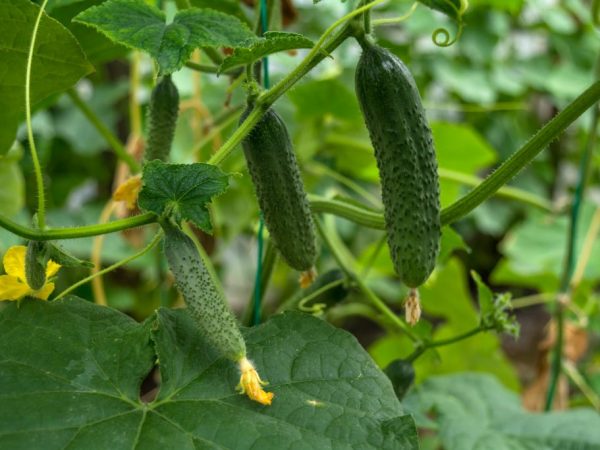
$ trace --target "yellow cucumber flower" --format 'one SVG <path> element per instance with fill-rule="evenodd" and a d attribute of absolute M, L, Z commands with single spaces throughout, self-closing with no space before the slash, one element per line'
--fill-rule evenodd
<path fill-rule="evenodd" d="M 0 301 L 9 300 L 19 300 L 26 296 L 32 296 L 46 301 L 53 291 L 55 286 L 53 282 L 46 282 L 39 290 L 34 290 L 27 284 L 25 270 L 25 261 L 27 248 L 24 246 L 12 246 L 6 252 L 3 258 L 3 264 L 6 275 L 0 275 Z M 61 266 L 50 259 L 46 267 L 46 278 L 48 279 L 56 274 Z"/>
<path fill-rule="evenodd" d="M 262 386 L 269 384 L 261 379 L 252 363 L 244 356 L 239 362 L 240 371 L 241 371 L 240 381 L 237 388 L 240 393 L 245 394 L 251 399 L 264 405 L 270 405 L 274 396 L 274 393 L 263 391 Z"/>
<path fill-rule="evenodd" d="M 118 186 L 118 187 L 113 194 L 113 201 L 124 201 L 128 210 L 132 210 L 136 208 L 137 204 L 138 195 L 141 189 L 142 185 L 141 176 L 133 176 Z"/>

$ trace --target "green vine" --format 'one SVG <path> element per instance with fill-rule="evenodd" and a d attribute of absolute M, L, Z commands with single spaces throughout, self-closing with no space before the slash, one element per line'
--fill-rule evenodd
<path fill-rule="evenodd" d="M 40 23 L 48 0 L 44 0 L 40 7 L 33 29 L 28 53 L 25 80 L 25 99 L 26 121 L 29 149 L 30 148 L 34 169 L 37 188 L 38 201 L 37 216 L 38 228 L 43 231 L 45 227 L 45 193 L 43 180 L 43 176 L 34 139 L 33 132 L 31 114 L 31 76 L 34 50 Z"/>

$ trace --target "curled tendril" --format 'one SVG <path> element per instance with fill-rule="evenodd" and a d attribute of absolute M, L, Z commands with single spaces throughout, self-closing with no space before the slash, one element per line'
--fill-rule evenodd
<path fill-rule="evenodd" d="M 432 36 L 432 40 L 434 44 L 440 47 L 448 47 L 454 44 L 460 37 L 464 28 L 464 24 L 461 17 L 458 23 L 458 28 L 455 37 L 451 40 L 450 32 L 446 29 L 441 27 L 433 31 Z"/>

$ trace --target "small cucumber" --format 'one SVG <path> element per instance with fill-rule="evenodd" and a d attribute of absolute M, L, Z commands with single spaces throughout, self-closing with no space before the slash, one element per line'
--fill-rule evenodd
<path fill-rule="evenodd" d="M 381 181 L 385 220 L 391 257 L 397 274 L 408 287 L 416 288 L 425 282 L 433 270 L 440 248 L 440 207 L 437 165 L 432 136 L 418 90 L 412 75 L 402 61 L 387 50 L 373 44 L 364 37 L 360 41 L 363 51 L 358 63 L 355 78 L 357 96 L 374 149 Z"/>
<path fill-rule="evenodd" d="M 317 254 L 314 225 L 309 205 L 292 145 L 286 126 L 274 110 L 268 109 L 258 123 L 244 139 L 242 144 L 249 171 L 254 185 L 260 208 L 264 216 L 265 223 L 275 245 L 286 262 L 296 270 L 307 271 L 313 267 Z M 241 121 L 251 112 L 253 106 L 249 106 L 242 116 Z"/>
<path fill-rule="evenodd" d="M 160 223 L 165 233 L 164 244 L 164 250 L 169 266 L 175 277 L 176 284 L 184 299 L 191 317 L 196 321 L 207 341 L 217 349 L 227 358 L 237 362 L 243 359 L 246 354 L 246 346 L 235 319 L 225 300 L 224 294 L 210 263 L 206 262 L 206 255 L 195 245 L 194 241 L 175 225 L 165 219 Z"/>
<path fill-rule="evenodd" d="M 170 74 L 162 78 L 155 87 L 152 92 L 149 107 L 149 122 L 148 137 L 145 152 L 145 158 L 147 162 L 156 159 L 167 161 L 172 146 L 179 109 L 179 96 L 177 88 L 171 79 Z"/>
<path fill-rule="evenodd" d="M 393 387 L 398 399 L 402 400 L 408 390 L 414 382 L 415 376 L 414 368 L 411 362 L 403 359 L 398 359 L 391 362 L 384 370 L 384 372 L 388 377 L 392 383 Z"/>
<path fill-rule="evenodd" d="M 27 248 L 25 262 L 25 269 L 27 284 L 34 290 L 38 290 L 42 288 L 46 281 L 46 262 L 44 257 L 45 251 L 45 243 L 37 241 L 29 241 Z"/>

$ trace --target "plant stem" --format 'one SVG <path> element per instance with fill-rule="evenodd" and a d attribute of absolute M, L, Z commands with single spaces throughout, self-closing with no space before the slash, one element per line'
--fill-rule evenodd
<path fill-rule="evenodd" d="M 442 211 L 442 223 L 447 224 L 453 223 L 469 213 L 495 193 L 538 155 L 547 145 L 561 133 L 585 111 L 595 104 L 600 98 L 600 80 L 593 84 L 541 129 L 522 147 L 510 157 L 477 187 L 460 199 Z"/>
<path fill-rule="evenodd" d="M 30 148 L 35 174 L 38 198 L 38 205 L 37 212 L 38 228 L 42 231 L 45 227 L 45 193 L 44 189 L 43 176 L 33 135 L 31 112 L 31 76 L 34 50 L 39 27 L 44 10 L 47 4 L 48 0 L 44 0 L 40 7 L 32 32 L 28 55 L 26 68 L 25 89 L 25 100 L 26 120 L 29 148 Z"/>
<path fill-rule="evenodd" d="M 494 194 L 501 198 L 512 200 L 519 201 L 541 209 L 547 212 L 554 212 L 551 203 L 547 200 L 541 197 L 521 189 L 507 186 L 503 186 Z M 479 177 L 448 169 L 442 168 L 438 168 L 439 179 L 453 181 L 467 186 L 476 187 L 480 185 L 483 180 Z M 326 138 L 326 144 L 333 145 L 338 145 L 357 149 L 358 150 L 373 153 L 372 146 L 368 143 L 364 143 L 343 135 L 333 134 Z"/>
<path fill-rule="evenodd" d="M 75 89 L 71 88 L 67 92 L 70 98 L 78 108 L 112 148 L 118 158 L 127 164 L 131 172 L 135 174 L 139 172 L 141 168 L 138 162 L 127 151 L 121 142 L 99 118 L 95 113 L 79 96 Z"/>
<path fill-rule="evenodd" d="M 54 300 L 58 300 L 84 284 L 91 281 L 95 278 L 106 274 L 144 255 L 156 246 L 160 241 L 163 235 L 162 229 L 159 231 L 148 245 L 136 253 L 101 270 L 79 281 L 63 291 L 57 296 L 56 296 Z"/>
<path fill-rule="evenodd" d="M 503 186 L 494 193 L 497 197 L 509 200 L 513 200 L 536 207 L 546 212 L 553 212 L 554 210 L 550 201 L 544 198 L 521 189 L 515 188 L 508 186 Z M 447 169 L 439 168 L 438 172 L 441 180 L 453 181 L 467 186 L 476 187 L 480 185 L 482 181 L 482 179 L 478 177 Z"/>
<path fill-rule="evenodd" d="M 270 89 L 261 95 L 258 100 L 261 103 L 270 106 L 283 94 L 332 51 L 336 48 L 348 37 L 353 34 L 350 25 L 348 24 L 334 36 L 328 44 L 324 45 L 325 41 L 329 35 L 333 33 L 337 27 L 357 16 L 367 11 L 371 8 L 388 0 L 375 0 L 352 11 L 336 21 L 323 33 L 315 45 L 301 63 L 285 77 Z"/>
<path fill-rule="evenodd" d="M 577 251 L 575 247 L 580 214 L 593 152 L 596 144 L 597 131 L 600 113 L 597 105 L 593 110 L 588 137 L 579 168 L 579 176 L 571 210 L 568 233 L 566 256 L 564 261 L 559 294 L 557 298 L 554 318 L 557 328 L 557 335 L 551 368 L 549 385 L 546 398 L 545 411 L 551 411 L 556 390 L 562 367 L 562 356 L 564 344 L 564 321 L 565 309 L 570 299 L 570 287 Z M 600 59 L 597 66 L 600 67 Z"/>
<path fill-rule="evenodd" d="M 371 21 L 371 26 L 375 27 L 383 25 L 396 24 L 400 23 L 405 20 L 409 18 L 414 12 L 418 6 L 418 2 L 414 2 L 409 10 L 404 14 L 398 17 L 390 18 L 384 18 Z M 365 31 L 369 32 L 365 27 Z"/>
<path fill-rule="evenodd" d="M 217 72 L 218 74 L 218 66 L 214 65 L 206 64 L 202 64 L 191 61 L 187 61 L 185 64 L 186 67 L 199 72 L 216 74 Z"/>
<path fill-rule="evenodd" d="M 324 226 L 318 218 L 315 218 L 315 224 L 318 232 L 326 245 L 332 253 L 341 269 L 346 273 L 348 277 L 363 293 L 366 297 L 389 321 L 406 334 L 409 338 L 415 342 L 420 342 L 420 340 L 404 321 L 403 321 L 363 282 L 362 278 L 353 272 L 346 264 L 343 255 L 344 252 L 339 248 L 339 244 L 332 241 L 331 237 L 326 231 Z"/>
<path fill-rule="evenodd" d="M 473 336 L 481 332 L 487 331 L 493 329 L 492 327 L 483 327 L 479 326 L 466 332 L 450 338 L 433 341 L 426 342 L 416 348 L 411 355 L 406 358 L 407 361 L 413 362 L 424 353 L 428 350 L 432 348 L 449 345 L 455 343 Z"/>
<path fill-rule="evenodd" d="M 353 222 L 367 227 L 381 230 L 385 230 L 385 224 L 383 214 L 362 208 L 356 205 L 338 200 L 330 199 L 312 194 L 308 194 L 309 202 L 313 213 L 326 213 L 333 214 L 337 216 L 345 218 Z"/>
<path fill-rule="evenodd" d="M 374 6 L 387 0 L 377 0 L 355 10 L 338 20 L 326 30 L 310 52 L 295 69 L 270 89 L 259 96 L 253 109 L 240 126 L 215 154 L 209 159 L 208 163 L 218 165 L 229 155 L 258 122 L 262 116 L 272 104 L 321 61 L 334 50 L 352 34 L 348 24 L 341 30 L 324 46 L 324 42 L 327 38 L 338 26 Z"/>
<path fill-rule="evenodd" d="M 0 216 L 0 226 L 13 233 L 26 239 L 40 241 L 81 238 L 88 237 L 120 231 L 145 225 L 157 222 L 158 218 L 154 213 L 145 213 L 139 215 L 123 219 L 113 221 L 106 224 L 97 224 L 78 227 L 39 230 L 23 226 L 1 215 Z"/>

